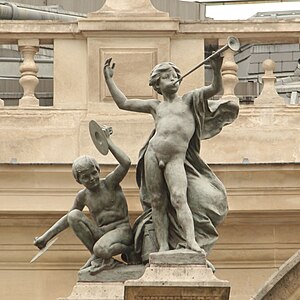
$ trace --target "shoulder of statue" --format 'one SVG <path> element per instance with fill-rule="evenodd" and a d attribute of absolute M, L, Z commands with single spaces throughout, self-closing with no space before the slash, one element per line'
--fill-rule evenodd
<path fill-rule="evenodd" d="M 102 178 L 100 180 L 100 188 L 101 190 L 110 189 L 111 187 L 111 179 L 110 181 L 111 176 L 106 176 L 108 177 Z M 111 173 L 107 175 L 113 174 Z"/>
<path fill-rule="evenodd" d="M 75 200 L 75 203 L 84 205 L 86 200 L 86 193 L 87 189 L 85 188 L 81 190 L 77 193 Z"/>
<path fill-rule="evenodd" d="M 201 100 L 200 101 L 203 99 L 203 95 L 202 88 L 198 88 L 200 89 L 195 89 L 191 91 L 188 92 L 182 96 L 183 101 L 188 102 L 191 104 L 192 103 L 195 101 L 199 102 L 197 101 Z"/>
<path fill-rule="evenodd" d="M 81 199 L 83 199 L 86 195 L 86 190 L 88 189 L 84 188 L 80 190 L 77 194 L 76 198 Z"/>

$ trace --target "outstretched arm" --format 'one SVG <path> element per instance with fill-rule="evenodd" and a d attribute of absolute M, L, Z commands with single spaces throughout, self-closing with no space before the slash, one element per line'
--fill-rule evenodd
<path fill-rule="evenodd" d="M 110 136 L 112 133 L 112 128 L 110 127 L 104 127 L 104 132 L 107 138 L 107 141 L 110 152 L 112 153 L 119 163 L 119 164 L 114 171 L 109 174 L 106 178 L 106 183 L 112 187 L 114 187 L 120 183 L 123 179 L 127 173 L 131 164 L 130 158 L 118 147 L 114 144 L 110 138 Z"/>
<path fill-rule="evenodd" d="M 223 59 L 224 58 L 219 55 L 209 61 L 213 70 L 213 79 L 211 85 L 208 86 L 203 88 L 203 93 L 204 99 L 208 99 L 212 97 L 218 93 L 221 90 L 222 86 L 221 66 L 222 66 Z"/>
<path fill-rule="evenodd" d="M 120 109 L 139 112 L 149 113 L 153 114 L 156 105 L 157 105 L 158 101 L 156 100 L 146 100 L 134 99 L 128 100 L 127 98 L 117 86 L 114 81 L 113 78 L 115 63 L 111 64 L 112 58 L 110 58 L 106 60 L 104 67 L 104 75 L 106 83 L 114 101 Z"/>
<path fill-rule="evenodd" d="M 44 248 L 48 242 L 50 240 L 54 237 L 59 233 L 64 230 L 68 227 L 67 215 L 65 215 L 60 219 L 50 228 L 41 236 L 34 239 L 34 245 L 40 249 Z"/>
<path fill-rule="evenodd" d="M 64 230 L 69 227 L 68 220 L 68 215 L 66 214 L 61 218 L 51 227 L 41 236 L 34 239 L 34 245 L 40 249 L 44 248 L 48 242 L 49 241 L 58 234 Z M 80 202 L 80 193 L 79 193 L 76 198 L 74 203 L 73 206 L 70 211 L 74 209 L 78 209 L 82 210 L 83 206 L 79 204 Z"/>

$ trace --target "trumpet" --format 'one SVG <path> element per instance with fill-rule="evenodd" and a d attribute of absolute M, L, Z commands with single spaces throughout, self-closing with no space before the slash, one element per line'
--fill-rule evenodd
<path fill-rule="evenodd" d="M 226 45 L 225 45 L 221 48 L 208 57 L 192 69 L 185 74 L 180 78 L 173 83 L 174 85 L 178 82 L 182 81 L 183 79 L 184 78 L 193 72 L 201 66 L 207 62 L 214 57 L 218 55 L 228 49 L 230 49 L 236 52 L 237 51 L 240 49 L 240 44 L 239 40 L 235 37 L 231 36 L 232 37 L 228 37 Z"/>

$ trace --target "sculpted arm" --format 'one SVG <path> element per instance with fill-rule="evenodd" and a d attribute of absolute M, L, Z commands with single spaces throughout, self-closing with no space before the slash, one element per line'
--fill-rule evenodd
<path fill-rule="evenodd" d="M 127 98 L 119 88 L 118 88 L 113 79 L 113 76 L 115 64 L 111 64 L 112 59 L 110 58 L 106 60 L 104 67 L 104 75 L 106 83 L 114 101 L 120 109 L 139 112 L 148 113 L 153 113 L 154 108 L 158 101 L 156 100 L 148 100 L 132 99 L 128 100 Z"/>
<path fill-rule="evenodd" d="M 203 87 L 203 93 L 204 99 L 208 99 L 212 97 L 218 93 L 221 90 L 222 86 L 221 66 L 222 66 L 223 59 L 224 58 L 219 55 L 209 61 L 213 70 L 213 77 L 211 85 L 207 86 L 208 87 Z"/>
<path fill-rule="evenodd" d="M 113 187 L 114 187 L 120 183 L 123 179 L 127 173 L 130 167 L 131 163 L 131 161 L 129 157 L 118 147 L 114 144 L 110 138 L 112 131 L 111 126 L 110 128 L 106 128 L 104 131 L 106 135 L 109 149 L 119 163 L 119 164 L 114 171 L 109 174 L 106 178 L 106 180 L 107 184 Z"/>
<path fill-rule="evenodd" d="M 34 239 L 34 245 L 38 247 L 40 249 L 44 248 L 48 242 L 50 240 L 58 234 L 64 230 L 69 227 L 68 220 L 68 213 L 61 218 L 51 227 L 41 236 Z M 82 210 L 84 206 L 80 204 L 81 202 L 81 193 L 79 192 L 71 209 L 69 210 L 77 209 Z"/>

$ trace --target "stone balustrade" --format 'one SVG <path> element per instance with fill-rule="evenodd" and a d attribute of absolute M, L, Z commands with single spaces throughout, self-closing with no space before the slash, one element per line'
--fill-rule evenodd
<path fill-rule="evenodd" d="M 86 107 L 86 103 L 90 103 L 89 107 L 94 109 L 94 104 L 100 102 L 107 97 L 101 74 L 101 68 L 95 68 L 93 59 L 98 59 L 98 66 L 103 66 L 103 57 L 108 54 L 120 56 L 120 50 L 125 54 L 124 58 L 131 55 L 133 60 L 137 53 L 139 61 L 145 59 L 144 65 L 149 69 L 144 71 L 150 72 L 152 66 L 163 60 L 175 60 L 177 64 L 185 68 L 190 68 L 204 57 L 204 46 L 208 37 L 213 36 L 219 37 L 219 45 L 224 44 L 225 36 L 234 35 L 239 38 L 242 44 L 257 43 L 294 43 L 298 42 L 295 32 L 295 26 L 300 22 L 292 21 L 284 21 L 276 25 L 270 21 L 262 22 L 259 34 L 255 31 L 256 23 L 251 21 L 217 22 L 180 23 L 178 20 L 170 19 L 164 14 L 160 14 L 149 6 L 149 12 L 153 13 L 139 20 L 139 27 L 133 20 L 132 13 L 125 11 L 114 19 L 111 15 L 111 10 L 117 9 L 106 5 L 103 9 L 92 14 L 89 19 L 67 24 L 57 22 L 41 21 L 33 22 L 26 21 L 15 23 L 8 21 L 0 21 L 0 41 L 17 43 L 21 54 L 24 60 L 20 68 L 20 84 L 24 91 L 19 103 L 19 108 L 38 107 L 39 101 L 34 94 L 39 81 L 38 67 L 35 62 L 35 55 L 39 50 L 39 45 L 46 42 L 54 45 L 54 64 L 53 83 L 54 87 L 53 106 L 74 109 Z M 234 53 L 231 49 L 224 52 L 224 62 L 222 68 L 222 72 L 224 93 L 222 98 L 238 101 L 237 96 L 233 92 L 238 81 L 237 72 L 238 68 L 234 60 Z M 275 80 L 274 75 L 266 75 L 272 71 L 268 71 L 263 78 L 264 84 L 263 94 L 256 99 L 256 104 L 263 103 L 272 105 L 275 98 L 269 102 L 265 99 L 269 89 L 276 90 L 272 87 Z M 203 69 L 182 83 L 183 93 L 191 87 L 204 84 L 204 74 Z M 115 37 L 125 34 L 127 39 L 131 37 L 132 43 L 125 44 L 113 42 L 111 52 L 105 50 L 109 48 L 109 32 Z M 146 91 L 145 84 L 141 84 L 134 96 L 147 97 L 157 97 Z M 145 41 L 136 40 L 136 36 L 146 38 L 152 36 L 156 37 L 155 41 L 146 45 Z M 98 49 L 91 47 L 96 39 L 106 41 L 108 46 L 95 45 Z M 202 46 L 197 54 L 191 49 L 193 45 Z M 89 47 L 93 50 L 93 55 L 98 52 L 98 57 L 90 57 Z M 12 27 L 11 36 L 7 35 L 8 26 Z M 170 51 L 165 55 L 160 55 L 161 51 Z M 4 108 L 4 102 L 0 99 L 0 107 Z M 121 56 L 121 64 L 126 62 Z M 89 86 L 88 82 L 92 82 L 93 86 Z M 80 74 L 80 79 L 78 84 L 78 74 Z M 141 69 L 143 64 L 138 64 Z M 273 36 L 276 29 L 276 37 Z M 139 6 L 136 13 L 139 13 Z"/>
<path fill-rule="evenodd" d="M 24 92 L 17 107 L 7 106 L 0 100 L 3 124 L 13 133 L 4 139 L 8 139 L 7 145 L 0 146 L 3 162 L 9 162 L 13 159 L 24 162 L 33 162 L 37 159 L 42 162 L 69 162 L 81 154 L 90 152 L 94 155 L 99 155 L 91 149 L 88 137 L 87 123 L 90 119 L 95 118 L 114 127 L 116 139 L 136 163 L 138 150 L 153 127 L 151 119 L 144 115 L 132 114 L 121 111 L 114 104 L 104 81 L 102 70 L 105 59 L 112 56 L 116 64 L 115 79 L 118 85 L 129 98 L 160 98 L 148 85 L 148 77 L 153 66 L 162 61 L 172 61 L 181 69 L 182 75 L 204 60 L 204 49 L 207 44 L 218 44 L 221 48 L 225 43 L 228 36 L 234 36 L 238 38 L 242 46 L 253 43 L 259 44 L 270 43 L 298 43 L 299 21 L 295 20 L 269 21 L 259 21 L 261 31 L 257 32 L 257 21 L 228 21 L 183 22 L 170 18 L 164 14 L 157 16 L 153 8 L 149 8 L 149 13 L 137 19 L 132 16 L 132 12 L 124 11 L 115 17 L 111 17 L 111 9 L 117 9 L 112 5 L 94 13 L 91 17 L 77 22 L 67 23 L 52 21 L 0 21 L 0 42 L 17 45 L 24 60 L 20 67 L 20 84 Z M 258 115 L 262 113 L 269 115 L 263 122 L 278 118 L 272 115 L 292 114 L 298 113 L 299 105 L 288 106 L 278 96 L 273 97 L 276 92 L 274 85 L 273 63 L 264 63 L 266 72 L 262 79 L 264 83 L 263 93 L 255 100 L 255 105 L 242 105 L 240 111 L 240 120 L 246 120 L 250 114 Z M 50 45 L 53 49 L 53 92 L 53 102 L 51 106 L 40 106 L 36 91 L 42 81 L 39 74 L 44 70 L 42 65 L 36 62 L 36 55 L 43 45 Z M 235 89 L 238 79 L 238 67 L 232 50 L 227 50 L 223 53 L 224 59 L 222 71 L 224 93 L 221 97 L 225 100 L 239 101 Z M 200 68 L 182 81 L 179 93 L 183 94 L 193 89 L 205 85 L 204 68 Z M 224 151 L 221 156 L 224 161 L 241 162 L 245 156 L 252 161 L 266 161 L 273 160 L 256 153 L 252 159 L 250 154 Z M 204 147 L 203 154 L 209 161 L 218 162 L 218 156 Z M 55 148 L 64 144 L 67 139 L 68 143 L 63 154 L 53 151 L 49 154 L 49 145 Z M 49 133 L 47 137 L 33 129 L 34 119 Z M 27 134 L 32 135 L 33 142 L 25 146 L 23 136 Z M 129 141 L 125 141 L 119 133 L 125 129 L 132 134 L 128 137 Z M 16 133 L 15 126 L 16 118 L 23 121 Z M 102 158 L 105 163 L 113 163 L 113 158 L 109 156 Z M 36 147 L 41 150 L 38 154 L 32 155 L 30 149 Z M 287 160 L 291 161 L 299 155 L 297 151 Z M 283 150 L 281 156 L 287 157 L 287 152 Z M 29 150 L 16 151 L 16 144 L 21 149 Z M 277 109 L 267 112 L 268 107 Z M 222 140 L 221 134 L 217 141 Z"/>

